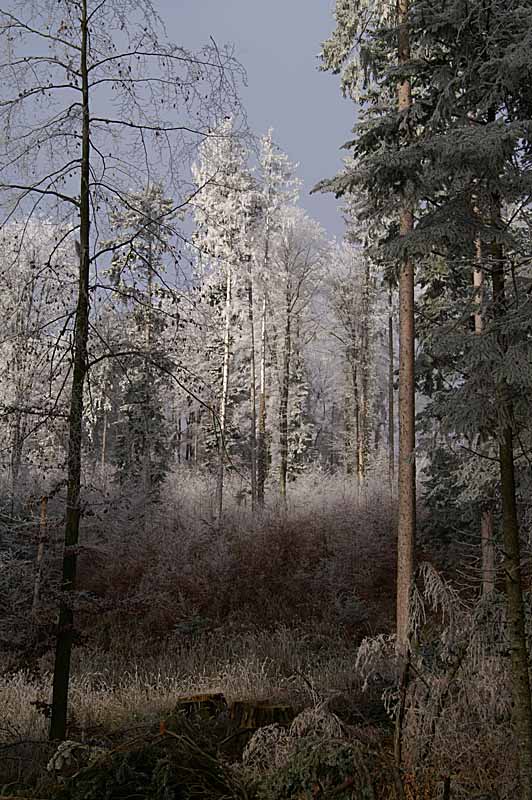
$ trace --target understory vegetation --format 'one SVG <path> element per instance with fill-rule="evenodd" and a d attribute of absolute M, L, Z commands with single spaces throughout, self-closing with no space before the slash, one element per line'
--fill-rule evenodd
<path fill-rule="evenodd" d="M 309 473 L 294 486 L 289 508 L 280 513 L 274 504 L 258 516 L 243 504 L 229 504 L 223 531 L 212 522 L 214 497 L 206 477 L 189 475 L 183 470 L 170 475 L 164 491 L 170 506 L 158 508 L 151 524 L 141 531 L 128 506 L 120 507 L 115 496 L 89 521 L 79 569 L 78 632 L 72 669 L 67 739 L 117 754 L 106 780 L 112 786 L 126 756 L 148 785 L 174 745 L 158 735 L 161 720 L 173 720 L 180 699 L 223 695 L 226 703 L 278 704 L 307 720 L 302 738 L 276 722 L 245 732 L 226 713 L 177 716 L 178 733 L 190 738 L 236 780 L 241 790 L 263 798 L 288 798 L 298 780 L 312 794 L 314 768 L 326 787 L 342 796 L 370 797 L 396 796 L 393 750 L 398 674 L 394 653 L 395 515 L 393 499 L 369 483 L 362 497 L 350 481 L 322 473 Z M 453 797 L 506 797 L 515 780 L 515 756 L 507 737 L 512 710 L 508 673 L 509 650 L 504 621 L 504 598 L 497 590 L 482 598 L 473 568 L 459 580 L 427 538 L 414 594 L 415 639 L 408 701 L 404 713 L 405 798 L 445 797 L 445 786 L 452 786 Z M 1 705 L 0 780 L 5 795 L 32 784 L 37 798 L 55 790 L 57 779 L 46 767 L 58 746 L 47 741 L 53 661 L 53 625 L 60 549 L 54 542 L 55 517 L 51 506 L 48 519 L 51 534 L 38 614 L 33 613 L 34 562 L 14 552 L 3 563 L 1 587 L 4 655 L 0 692 Z M 76 788 L 75 778 L 62 777 L 61 797 L 90 799 L 103 789 Z M 18 548 L 25 548 L 39 520 L 28 518 L 18 535 Z M 82 750 L 64 774 L 91 775 Z M 135 760 L 139 746 L 155 748 L 156 756 L 142 755 L 142 769 Z M 472 545 L 465 541 L 456 553 L 464 563 Z M 228 495 L 238 496 L 239 480 L 228 484 Z M 222 743 L 236 735 L 234 746 Z"/>

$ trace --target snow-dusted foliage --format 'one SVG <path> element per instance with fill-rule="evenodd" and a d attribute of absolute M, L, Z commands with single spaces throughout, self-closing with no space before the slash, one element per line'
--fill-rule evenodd
<path fill-rule="evenodd" d="M 1 316 L 0 353 L 2 393 L 0 423 L 3 429 L 2 466 L 11 483 L 12 500 L 38 486 L 51 488 L 64 464 L 66 394 L 65 389 L 69 376 L 68 356 L 74 303 L 75 277 L 74 267 L 76 255 L 73 240 L 63 228 L 45 220 L 34 219 L 24 223 L 11 222 L 0 232 L 0 302 L 3 312 Z"/>

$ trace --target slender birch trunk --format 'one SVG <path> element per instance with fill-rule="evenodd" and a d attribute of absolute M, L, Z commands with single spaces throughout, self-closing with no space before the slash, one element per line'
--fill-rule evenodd
<path fill-rule="evenodd" d="M 369 437 L 369 375 L 370 321 L 370 291 L 371 275 L 369 258 L 365 263 L 363 299 L 363 319 L 361 349 L 361 385 L 360 414 L 360 442 L 358 466 L 359 487 L 362 488 L 365 480 L 369 447 L 368 443 Z"/>
<path fill-rule="evenodd" d="M 410 594 L 414 569 L 414 555 L 416 524 L 416 475 L 415 452 L 415 373 L 414 266 L 411 256 L 405 255 L 400 265 L 399 282 L 399 319 L 400 337 L 399 370 L 399 428 L 397 582 L 397 640 L 398 652 L 405 658 L 408 648 L 410 605 Z M 401 66 L 410 60 L 410 41 L 408 27 L 409 0 L 398 0 L 398 61 Z M 407 114 L 412 105 L 411 88 L 409 80 L 402 80 L 397 87 L 398 112 Z M 413 229 L 414 222 L 412 209 L 406 200 L 400 213 L 400 236 L 407 236 Z"/>
<path fill-rule="evenodd" d="M 257 468 L 257 499 L 260 507 L 264 506 L 267 465 L 266 438 L 266 362 L 267 338 L 267 304 L 266 295 L 264 294 L 262 305 L 261 324 L 260 367 L 260 384 L 258 414 Z"/>
<path fill-rule="evenodd" d="M 11 488 L 12 494 L 11 513 L 15 513 L 16 504 L 15 499 L 18 492 L 18 482 L 20 474 L 20 470 L 22 461 L 23 441 L 22 428 L 22 413 L 18 407 L 14 414 L 14 421 L 13 438 L 11 452 Z M 17 397 L 17 405 L 22 403 L 22 398 Z"/>
<path fill-rule="evenodd" d="M 182 418 L 179 414 L 177 421 L 177 448 L 176 446 L 177 454 L 177 463 L 181 464 L 182 437 Z M 189 456 L 188 448 L 189 432 L 187 423 L 186 439 L 185 450 L 185 461 L 188 461 L 188 454 Z"/>
<path fill-rule="evenodd" d="M 87 347 L 89 314 L 90 230 L 90 134 L 89 79 L 87 58 L 89 29 L 87 9 L 87 0 L 80 0 L 81 21 L 80 60 L 80 71 L 82 86 L 82 137 L 80 199 L 79 277 L 75 320 L 73 364 L 69 417 L 66 518 L 60 601 L 53 680 L 52 706 L 49 738 L 63 740 L 66 736 L 71 653 L 74 639 L 74 625 L 73 598 L 76 585 L 77 558 L 76 549 L 79 537 L 81 469 L 81 457 L 84 383 L 87 371 Z"/>
<path fill-rule="evenodd" d="M 150 360 L 152 348 L 152 323 L 153 281 L 153 265 L 152 240 L 150 234 L 147 264 L 147 279 L 148 301 L 146 313 L 145 332 L 145 339 L 146 355 L 144 361 L 145 383 L 144 412 L 143 472 L 144 496 L 145 500 L 144 515 L 144 527 L 147 532 L 149 516 L 148 510 L 153 496 L 153 490 L 151 448 L 151 440 L 152 386 L 153 378 Z"/>
<path fill-rule="evenodd" d="M 362 439 L 361 424 L 360 394 L 358 380 L 358 369 L 354 354 L 351 359 L 351 377 L 353 393 L 353 415 L 354 427 L 355 449 L 355 465 L 357 481 L 357 490 L 361 488 Z"/>
<path fill-rule="evenodd" d="M 201 417 L 201 410 L 199 407 L 194 416 L 193 446 L 192 455 L 192 459 L 195 464 L 199 461 L 199 437 Z"/>
<path fill-rule="evenodd" d="M 344 427 L 345 431 L 344 450 L 345 469 L 346 475 L 353 475 L 353 401 L 352 394 L 349 388 L 351 382 L 350 357 L 348 350 L 346 354 L 345 377 L 344 414 Z"/>
<path fill-rule="evenodd" d="M 105 491 L 107 486 L 106 477 L 107 450 L 108 428 L 108 411 L 104 407 L 102 438 L 100 461 L 102 484 L 103 490 Z"/>
<path fill-rule="evenodd" d="M 251 483 L 251 507 L 254 512 L 257 500 L 257 416 L 256 393 L 256 371 L 255 348 L 254 313 L 254 304 L 253 279 L 250 262 L 248 278 L 248 314 L 250 329 L 250 399 L 251 421 L 250 451 Z"/>
<path fill-rule="evenodd" d="M 281 385 L 279 415 L 280 466 L 280 493 L 282 500 L 286 505 L 287 491 L 288 453 L 288 409 L 292 338 L 291 323 L 292 302 L 290 277 L 287 275 L 287 280 L 285 300 L 285 323 L 282 370 L 281 375 Z"/>
<path fill-rule="evenodd" d="M 218 475 L 216 495 L 216 502 L 218 521 L 221 523 L 223 512 L 223 499 L 226 441 L 225 443 L 227 407 L 229 382 L 230 360 L 232 300 L 232 274 L 231 267 L 227 267 L 226 276 L 226 295 L 225 318 L 224 341 L 223 369 L 222 380 L 222 390 L 220 402 L 218 447 L 219 455 Z"/>

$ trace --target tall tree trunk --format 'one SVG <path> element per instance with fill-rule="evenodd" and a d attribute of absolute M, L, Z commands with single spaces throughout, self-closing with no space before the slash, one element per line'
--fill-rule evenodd
<path fill-rule="evenodd" d="M 107 487 L 106 473 L 107 455 L 108 431 L 108 412 L 107 408 L 104 408 L 101 451 L 100 461 L 102 485 L 103 490 L 105 491 Z"/>
<path fill-rule="evenodd" d="M 223 369 L 222 378 L 222 391 L 220 401 L 218 451 L 219 458 L 217 488 L 216 493 L 217 520 L 221 523 L 223 512 L 224 473 L 226 441 L 226 423 L 229 381 L 231 333 L 232 295 L 232 272 L 230 267 L 227 267 L 226 278 L 226 295 L 225 318 L 224 341 Z"/>
<path fill-rule="evenodd" d="M 150 232 L 147 265 L 147 284 L 148 300 L 146 312 L 145 331 L 144 330 L 146 354 L 144 359 L 145 385 L 144 408 L 143 474 L 144 504 L 144 528 L 146 533 L 151 516 L 149 509 L 153 496 L 153 470 L 151 453 L 152 435 L 152 415 L 153 411 L 152 394 L 153 377 L 150 360 L 152 349 L 152 329 L 153 323 L 152 314 L 153 292 L 153 266 L 152 239 Z"/>
<path fill-rule="evenodd" d="M 199 438 L 200 432 L 201 412 L 201 408 L 198 408 L 194 415 L 193 419 L 194 421 L 193 440 L 192 459 L 195 464 L 199 461 Z"/>
<path fill-rule="evenodd" d="M 480 335 L 483 331 L 482 302 L 483 298 L 484 278 L 484 272 L 482 268 L 482 247 L 480 239 L 478 237 L 475 243 L 476 259 L 476 264 L 473 273 L 473 284 L 475 292 L 474 303 L 475 308 L 474 315 L 474 320 L 475 334 Z"/>
<path fill-rule="evenodd" d="M 291 334 L 291 324 L 292 302 L 290 278 L 287 276 L 285 312 L 285 322 L 283 356 L 281 379 L 279 414 L 280 467 L 280 493 L 282 500 L 286 504 L 287 490 L 288 456 L 288 407 L 292 341 Z"/>
<path fill-rule="evenodd" d="M 495 587 L 495 559 L 494 528 L 493 513 L 492 509 L 486 509 L 482 512 L 481 519 L 481 558 L 482 580 L 482 594 L 487 595 L 494 591 Z"/>
<path fill-rule="evenodd" d="M 351 376 L 353 395 L 353 420 L 354 424 L 355 466 L 357 481 L 357 490 L 361 488 L 361 480 L 362 446 L 361 414 L 360 403 L 360 395 L 358 379 L 358 366 L 354 352 L 351 356 Z"/>
<path fill-rule="evenodd" d="M 403 729 L 410 670 L 409 638 L 411 593 L 414 571 L 416 523 L 415 405 L 415 332 L 414 299 L 415 269 L 411 256 L 406 252 L 399 266 L 399 452 L 398 475 L 398 513 L 396 615 L 397 639 L 397 652 L 400 662 L 399 701 L 396 720 L 394 751 L 397 768 L 401 769 Z M 408 28 L 409 0 L 398 0 L 397 7 L 398 37 L 398 65 L 406 64 L 410 59 L 410 40 Z M 402 80 L 397 87 L 398 113 L 408 114 L 412 104 L 410 80 Z M 412 208 L 404 197 L 399 221 L 400 235 L 405 238 L 413 229 L 414 223 Z"/>
<path fill-rule="evenodd" d="M 351 378 L 350 359 L 349 350 L 346 354 L 345 377 L 344 412 L 344 427 L 345 431 L 344 448 L 344 458 L 346 475 L 353 475 L 353 398 L 350 389 Z"/>
<path fill-rule="evenodd" d="M 482 594 L 487 595 L 495 589 L 495 556 L 494 535 L 493 512 L 491 508 L 485 508 L 481 514 L 481 560 Z M 481 335 L 484 329 L 484 322 L 482 314 L 482 308 L 484 285 L 484 272 L 482 268 L 482 244 L 479 236 L 475 243 L 476 264 L 473 273 L 473 284 L 475 292 L 474 302 L 475 306 L 474 319 L 475 335 Z M 474 208 L 475 214 L 479 213 L 478 209 Z"/>
<path fill-rule="evenodd" d="M 79 253 L 80 264 L 74 338 L 73 369 L 70 401 L 67 470 L 67 486 L 66 517 L 60 602 L 55 655 L 51 717 L 49 734 L 51 739 L 62 740 L 66 735 L 71 654 L 74 637 L 74 615 L 72 606 L 76 581 L 77 558 L 76 549 L 79 540 L 83 393 L 87 367 L 87 350 L 89 311 L 90 231 L 90 132 L 88 67 L 87 63 L 88 35 L 87 0 L 81 0 L 81 16 L 80 69 L 82 85 L 82 138 L 80 200 L 80 230 Z"/>
<path fill-rule="evenodd" d="M 337 462 L 336 453 L 336 424 L 337 410 L 336 403 L 333 401 L 331 404 L 330 438 L 329 453 L 329 461 L 330 465 L 333 470 L 336 466 Z M 325 402 L 324 404 L 324 412 L 325 410 Z"/>
<path fill-rule="evenodd" d="M 11 452 L 11 514 L 14 515 L 17 510 L 18 483 L 20 474 L 20 469 L 22 461 L 23 444 L 24 440 L 22 433 L 22 413 L 18 407 L 14 414 L 14 423 L 13 438 Z M 18 405 L 22 403 L 22 399 L 20 396 L 16 401 Z"/>
<path fill-rule="evenodd" d="M 108 414 L 107 409 L 104 409 L 101 452 L 101 465 L 102 475 L 105 471 L 107 458 L 107 446 L 108 424 Z"/>
<path fill-rule="evenodd" d="M 40 591 L 42 579 L 42 573 L 45 547 L 47 536 L 47 517 L 48 495 L 42 495 L 40 503 L 39 533 L 34 584 L 32 609 L 32 613 L 35 619 L 38 613 L 40 598 Z"/>
<path fill-rule="evenodd" d="M 395 492 L 395 418 L 394 373 L 394 336 L 393 313 L 393 295 L 391 286 L 389 287 L 388 310 L 388 358 L 389 362 L 388 383 L 388 465 L 390 489 L 393 498 Z"/>
<path fill-rule="evenodd" d="M 362 316 L 363 320 L 361 343 L 361 365 L 360 420 L 360 442 L 358 468 L 358 478 L 360 488 L 364 484 L 369 453 L 369 392 L 370 330 L 370 295 L 371 275 L 370 262 L 367 258 L 365 263 Z"/>
<path fill-rule="evenodd" d="M 522 584 L 519 527 L 516 498 L 513 437 L 513 407 L 508 385 L 504 379 L 498 383 L 496 391 L 502 507 L 504 555 L 504 567 L 512 665 L 512 694 L 514 710 L 513 721 L 518 750 L 521 791 L 521 800 L 532 800 L 532 710 L 528 652 Z M 492 245 L 492 272 L 495 317 L 504 324 L 506 307 L 503 246 L 495 241 Z M 499 335 L 499 345 L 504 354 L 508 348 L 507 338 L 502 331 Z M 498 201 L 494 200 L 493 221 L 498 221 L 500 213 Z"/>
<path fill-rule="evenodd" d="M 408 647 L 408 640 L 411 586 L 413 578 L 416 522 L 415 412 L 415 374 L 414 369 L 415 347 L 414 294 L 414 265 L 410 256 L 406 255 L 400 264 L 399 283 L 399 326 L 400 330 L 399 353 L 399 453 L 398 478 L 397 602 L 397 651 L 405 657 Z M 408 0 L 398 0 L 398 61 L 401 66 L 410 60 L 410 43 L 408 27 Z M 412 105 L 410 81 L 404 79 L 397 86 L 398 112 L 407 114 Z M 400 213 L 400 235 L 407 236 L 413 229 L 413 213 L 406 200 Z"/>
<path fill-rule="evenodd" d="M 185 445 L 185 462 L 194 461 L 194 445 L 195 423 L 195 412 L 191 411 L 186 418 Z M 182 431 L 180 427 L 180 434 L 182 438 Z"/>
<path fill-rule="evenodd" d="M 257 469 L 257 499 L 260 507 L 264 507 L 265 493 L 265 486 L 267 470 L 266 424 L 266 417 L 267 413 L 266 402 L 266 363 L 267 341 L 267 300 L 265 292 L 262 303 L 261 324 L 260 367 L 260 383 L 258 413 Z"/>
<path fill-rule="evenodd" d="M 248 313 L 250 329 L 250 394 L 251 426 L 250 446 L 251 488 L 251 502 L 252 510 L 255 510 L 257 498 L 257 417 L 256 394 L 256 372 L 255 349 L 254 312 L 254 302 L 253 283 L 251 269 L 251 264 L 249 268 L 248 285 Z"/>

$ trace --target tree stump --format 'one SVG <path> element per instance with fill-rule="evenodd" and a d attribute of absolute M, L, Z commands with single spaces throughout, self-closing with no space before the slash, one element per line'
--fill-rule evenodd
<path fill-rule="evenodd" d="M 233 701 L 229 708 L 229 715 L 231 720 L 237 724 L 239 728 L 246 729 L 255 729 L 276 723 L 282 725 L 286 726 L 290 725 L 296 715 L 295 709 L 292 706 L 284 704 L 274 704 L 267 701 L 254 702 L 248 701 Z"/>
<path fill-rule="evenodd" d="M 175 709 L 175 714 L 183 714 L 186 718 L 197 717 L 204 719 L 212 719 L 218 716 L 227 710 L 227 703 L 222 693 L 202 693 L 204 694 L 189 695 L 178 699 Z"/>

